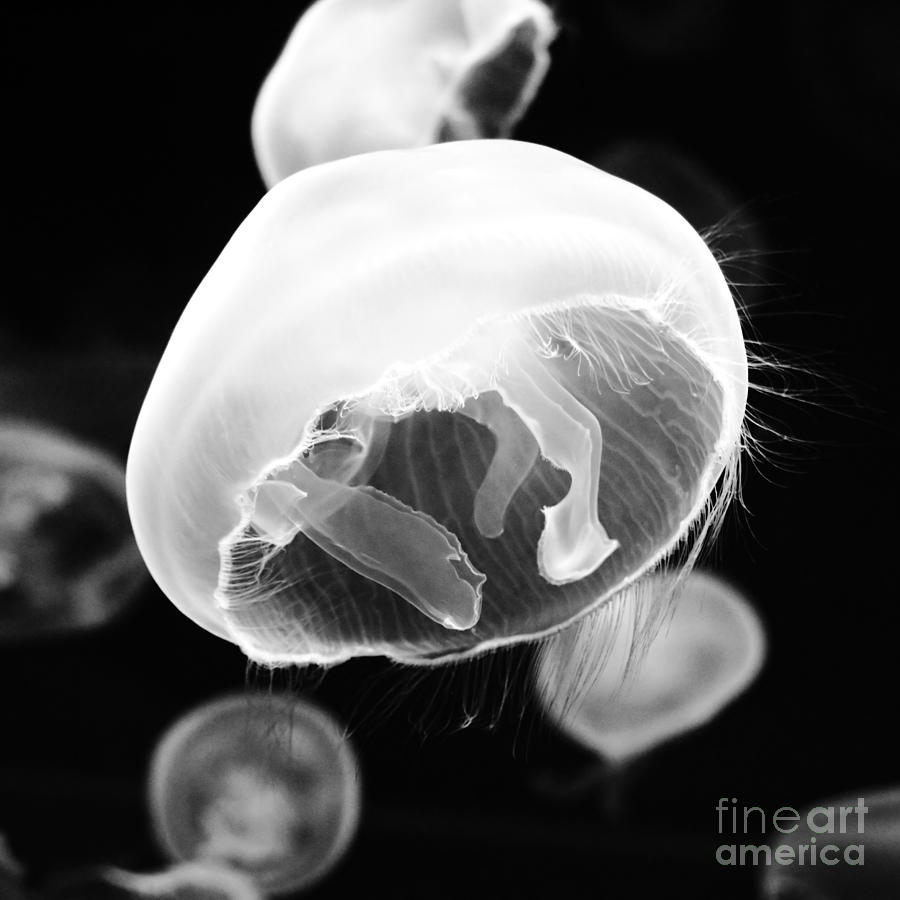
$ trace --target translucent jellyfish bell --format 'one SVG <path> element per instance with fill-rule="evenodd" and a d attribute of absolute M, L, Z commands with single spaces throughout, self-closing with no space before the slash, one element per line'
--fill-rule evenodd
<path fill-rule="evenodd" d="M 673 737 L 705 724 L 755 680 L 765 656 L 765 635 L 758 617 L 750 604 L 726 582 L 696 570 L 687 577 L 670 620 L 654 636 L 646 650 L 635 658 L 631 631 L 627 628 L 607 629 L 575 626 L 568 634 L 560 634 L 545 645 L 536 674 L 538 694 L 551 718 L 582 744 L 602 755 L 608 762 L 621 763 Z M 652 601 L 655 594 L 668 595 L 669 585 L 662 576 L 651 575 L 641 590 Z"/>
<path fill-rule="evenodd" d="M 705 243 L 677 212 L 642 190 L 555 150 L 519 142 L 485 140 L 368 154 L 305 170 L 272 189 L 240 227 L 189 303 L 158 368 L 136 426 L 128 466 L 129 505 L 139 546 L 162 589 L 186 614 L 264 663 L 334 663 L 359 655 L 384 655 L 407 662 L 442 662 L 551 633 L 608 599 L 719 516 L 732 494 L 747 391 L 747 364 L 738 316 L 726 282 Z"/>
<path fill-rule="evenodd" d="M 293 697 L 236 695 L 220 699 L 193 710 L 175 724 L 159 744 L 152 763 L 149 784 L 151 815 L 160 842 L 175 860 L 227 865 L 248 876 L 267 894 L 297 891 L 321 879 L 342 857 L 354 835 L 359 815 L 359 783 L 355 754 L 335 722 L 317 707 Z"/>
<path fill-rule="evenodd" d="M 550 13 L 540 0 L 318 0 L 301 18 L 259 93 L 252 120 L 252 138 L 258 164 L 268 187 L 307 166 L 375 150 L 409 148 L 452 139 L 508 137 L 534 97 L 549 65 L 548 47 L 557 32 Z"/>
<path fill-rule="evenodd" d="M 0 640 L 15 640 L 92 627 L 105 623 L 128 605 L 147 575 L 133 539 L 125 504 L 125 476 L 121 463 L 105 453 L 59 431 L 23 422 L 9 421 L 0 425 Z"/>

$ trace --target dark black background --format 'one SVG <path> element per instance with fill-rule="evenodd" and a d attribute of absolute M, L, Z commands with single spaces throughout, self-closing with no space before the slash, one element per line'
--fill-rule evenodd
<path fill-rule="evenodd" d="M 311 695 L 353 726 L 366 784 L 362 828 L 349 857 L 315 896 L 360 892 L 396 896 L 752 897 L 756 873 L 716 866 L 715 804 L 722 795 L 771 810 L 900 781 L 896 735 L 897 451 L 896 213 L 891 198 L 898 149 L 897 31 L 885 4 L 569 2 L 558 6 L 563 29 L 548 79 L 517 135 L 593 160 L 618 141 L 637 138 L 676 150 L 726 188 L 757 251 L 744 268 L 757 287 L 747 293 L 751 331 L 767 355 L 797 367 L 781 376 L 759 371 L 757 380 L 793 394 L 786 399 L 755 392 L 753 406 L 774 431 L 756 431 L 770 452 L 744 472 L 745 513 L 733 515 L 711 562 L 755 600 L 770 632 L 770 660 L 758 683 L 708 727 L 658 750 L 633 773 L 622 813 L 611 822 L 591 796 L 563 804 L 535 788 L 542 774 L 577 772 L 589 758 L 534 717 L 522 676 L 523 654 L 424 681 L 377 661 L 350 663 L 319 680 L 250 670 L 238 650 L 195 627 L 149 585 L 133 613 L 99 633 L 0 649 L 0 829 L 39 882 L 73 867 L 105 862 L 149 870 L 163 865 L 149 835 L 142 795 L 146 763 L 157 737 L 181 712 L 225 690 L 289 687 Z M 43 415 L 124 458 L 141 397 L 177 317 L 215 257 L 262 193 L 248 135 L 255 93 L 304 4 L 235 3 L 206 7 L 22 5 L 7 15 L 4 202 L 11 244 L 4 268 L 0 358 L 7 413 Z M 472 727 L 461 728 L 487 682 L 508 671 L 517 680 L 500 715 L 493 695 Z"/>

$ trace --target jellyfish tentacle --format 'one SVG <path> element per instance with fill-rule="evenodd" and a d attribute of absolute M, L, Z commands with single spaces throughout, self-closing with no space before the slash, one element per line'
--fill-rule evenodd
<path fill-rule="evenodd" d="M 555 466 L 568 472 L 572 479 L 569 491 L 559 503 L 544 510 L 545 524 L 538 546 L 538 566 L 541 576 L 551 584 L 563 584 L 583 578 L 597 569 L 619 546 L 618 541 L 610 537 L 599 520 L 597 507 L 602 449 L 602 433 L 599 421 L 584 405 L 559 382 L 531 348 L 524 347 L 508 356 L 508 374 L 497 381 L 497 389 L 506 404 L 520 416 L 535 438 L 543 457 Z"/>
<path fill-rule="evenodd" d="M 432 620 L 448 629 L 465 630 L 475 626 L 481 613 L 481 590 L 486 577 L 471 564 L 457 537 L 435 519 L 370 486 L 353 487 L 320 477 L 300 461 L 278 476 L 258 484 L 251 522 L 261 535 L 279 545 L 286 545 L 299 532 L 352 570 L 392 590 Z"/>
<path fill-rule="evenodd" d="M 499 395 L 493 391 L 468 399 L 459 412 L 488 428 L 496 439 L 496 448 L 487 472 L 475 495 L 473 517 L 477 528 L 482 535 L 489 538 L 496 538 L 503 534 L 505 514 L 516 492 L 528 476 L 539 456 L 539 445 L 519 416 L 503 403 Z"/>

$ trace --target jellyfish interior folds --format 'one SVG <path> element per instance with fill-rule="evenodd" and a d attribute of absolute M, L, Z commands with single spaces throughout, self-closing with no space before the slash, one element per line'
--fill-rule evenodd
<path fill-rule="evenodd" d="M 446 140 L 508 137 L 531 102 L 549 66 L 548 47 L 557 33 L 550 11 L 540 0 L 318 0 L 301 18 L 262 88 L 253 113 L 252 134 L 255 153 L 264 179 L 269 186 L 307 166 L 375 150 L 420 146 Z"/>
<path fill-rule="evenodd" d="M 553 150 L 510 141 L 465 141 L 416 150 L 369 154 L 299 173 L 270 192 L 239 230 L 191 301 L 163 358 L 139 419 L 129 460 L 129 503 L 140 546 L 158 582 L 180 608 L 263 663 L 330 663 L 377 653 L 410 662 L 441 662 L 552 632 L 603 602 L 678 547 L 693 526 L 715 520 L 729 498 L 746 396 L 746 362 L 737 316 L 727 285 L 702 240 L 680 216 L 651 195 Z"/>

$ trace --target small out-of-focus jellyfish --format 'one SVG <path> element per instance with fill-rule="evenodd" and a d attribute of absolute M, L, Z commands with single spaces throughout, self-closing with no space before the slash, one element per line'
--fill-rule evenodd
<path fill-rule="evenodd" d="M 541 0 L 318 0 L 299 20 L 280 57 L 263 84 L 252 117 L 252 139 L 259 168 L 268 187 L 302 168 L 364 152 L 414 147 L 447 140 L 508 137 L 536 94 L 549 65 L 548 47 L 557 32 L 550 12 Z"/>
<path fill-rule="evenodd" d="M 132 535 L 125 502 L 125 472 L 120 462 L 107 454 L 61 432 L 23 422 L 0 422 L 0 640 L 9 641 L 98 626 L 124 610 L 147 575 Z"/>
<path fill-rule="evenodd" d="M 695 570 L 685 579 L 671 617 L 636 656 L 630 628 L 593 627 L 590 618 L 555 636 L 543 647 L 536 673 L 537 692 L 551 718 L 577 741 L 600 754 L 607 761 L 617 766 L 669 739 L 705 724 L 754 680 L 765 657 L 765 635 L 759 619 L 751 605 L 725 581 Z M 651 575 L 641 588 L 652 605 L 654 593 L 669 591 L 665 577 Z"/>
<path fill-rule="evenodd" d="M 900 786 L 874 791 L 859 791 L 851 796 L 821 801 L 804 809 L 782 808 L 768 836 L 768 847 L 773 861 L 761 869 L 762 896 L 768 900 L 895 900 L 900 893 Z M 736 846 L 728 849 L 727 863 L 740 865 L 740 840 L 735 838 Z"/>
<path fill-rule="evenodd" d="M 151 815 L 159 840 L 174 859 L 206 861 L 228 865 L 252 877 L 259 888 L 270 894 L 304 889 L 324 876 L 340 860 L 355 833 L 360 805 L 358 773 L 354 752 L 333 720 L 316 707 L 295 697 L 268 695 L 234 695 L 203 705 L 179 720 L 162 739 L 154 755 L 149 784 Z"/>
<path fill-rule="evenodd" d="M 199 624 L 238 643 L 253 660 L 270 664 L 333 664 L 359 655 L 384 655 L 409 663 L 440 663 L 550 634 L 606 601 L 694 538 L 693 550 L 715 526 L 734 492 L 747 392 L 747 362 L 737 310 L 716 261 L 698 234 L 681 216 L 651 194 L 557 151 L 522 142 L 482 140 L 367 154 L 307 169 L 270 190 L 239 229 L 189 302 L 160 364 L 136 425 L 128 463 L 129 505 L 137 539 L 151 572 L 170 599 Z"/>

